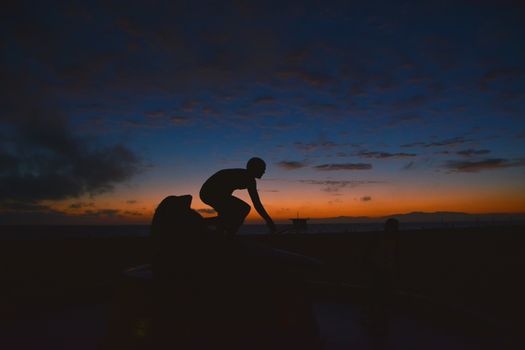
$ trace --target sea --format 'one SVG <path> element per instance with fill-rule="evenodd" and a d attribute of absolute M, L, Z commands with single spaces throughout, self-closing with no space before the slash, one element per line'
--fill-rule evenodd
<path fill-rule="evenodd" d="M 51 239 L 86 238 L 144 237 L 149 236 L 149 225 L 4 225 L 0 225 L 0 240 Z M 300 232 L 306 234 L 321 234 L 340 233 L 349 234 L 361 232 L 377 232 L 383 230 L 383 223 L 316 223 L 308 224 L 307 230 Z M 495 225 L 509 225 L 516 224 L 516 222 L 462 222 L 405 222 L 400 224 L 400 231 L 406 231 L 436 229 L 448 229 L 474 227 L 483 227 Z M 269 233 L 265 224 L 245 224 L 240 228 L 239 235 L 259 235 Z M 295 232 L 291 224 L 277 224 L 278 233 L 291 234 Z"/>

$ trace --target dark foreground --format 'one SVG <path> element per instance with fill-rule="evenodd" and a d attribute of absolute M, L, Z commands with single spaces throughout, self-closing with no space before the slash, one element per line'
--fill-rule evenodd
<path fill-rule="evenodd" d="M 401 279 L 390 315 L 388 335 L 382 341 L 385 348 L 400 349 L 515 349 L 523 348 L 519 326 L 522 322 L 524 288 L 521 281 L 525 264 L 523 227 L 506 227 L 404 232 L 401 236 Z M 109 312 L 122 271 L 128 267 L 150 262 L 148 242 L 145 238 L 94 238 L 61 240 L 1 241 L 2 274 L 0 347 L 8 349 L 97 349 L 107 331 Z M 357 349 L 373 348 L 377 339 L 363 320 L 363 305 L 367 296 L 362 261 L 364 250 L 373 233 L 265 236 L 238 237 L 241 240 L 251 240 L 325 260 L 328 268 L 308 276 L 308 292 L 312 298 L 326 349 L 352 348 Z"/>

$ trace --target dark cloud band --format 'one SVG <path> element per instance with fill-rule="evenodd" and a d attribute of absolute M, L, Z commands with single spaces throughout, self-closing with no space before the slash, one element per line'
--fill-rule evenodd
<path fill-rule="evenodd" d="M 445 164 L 445 168 L 453 172 L 472 173 L 476 173 L 481 171 L 499 169 L 509 168 L 516 167 L 521 167 L 525 166 L 525 160 L 512 161 L 505 159 L 500 159 L 496 158 L 494 159 L 487 159 L 479 161 L 450 161 Z"/>
<path fill-rule="evenodd" d="M 331 163 L 327 164 L 323 164 L 315 166 L 314 165 L 314 169 L 321 171 L 330 171 L 353 170 L 368 170 L 372 169 L 372 165 L 368 163 Z"/>

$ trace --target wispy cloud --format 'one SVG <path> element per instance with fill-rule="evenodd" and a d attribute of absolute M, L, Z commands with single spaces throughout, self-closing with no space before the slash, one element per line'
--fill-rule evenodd
<path fill-rule="evenodd" d="M 157 110 L 159 111 L 149 111 L 144 114 L 146 118 L 154 120 L 162 119 L 167 117 L 167 113 L 166 112 L 162 110 Z"/>
<path fill-rule="evenodd" d="M 326 116 L 338 111 L 339 108 L 338 105 L 331 103 L 315 103 L 311 102 L 305 105 L 305 111 L 307 112 L 319 114 Z"/>
<path fill-rule="evenodd" d="M 415 168 L 415 164 L 417 164 L 413 161 L 411 161 L 407 163 L 402 167 L 402 170 L 411 170 Z"/>
<path fill-rule="evenodd" d="M 412 148 L 423 147 L 427 144 L 423 142 L 413 142 L 411 143 L 403 144 L 399 147 L 406 148 Z"/>
<path fill-rule="evenodd" d="M 329 151 L 333 151 L 339 149 L 347 150 L 349 148 L 355 148 L 362 147 L 362 144 L 358 143 L 342 142 L 338 142 L 328 139 L 321 135 L 318 140 L 319 141 L 305 142 L 297 141 L 293 144 L 295 147 L 297 149 L 304 152 Z"/>
<path fill-rule="evenodd" d="M 275 102 L 275 98 L 273 96 L 269 96 L 269 95 L 267 96 L 263 96 L 259 97 L 254 100 L 254 104 L 260 105 L 273 103 Z"/>
<path fill-rule="evenodd" d="M 137 217 L 140 216 L 144 216 L 144 213 L 137 211 L 123 211 L 123 215 L 128 216 L 133 216 Z"/>
<path fill-rule="evenodd" d="M 170 123 L 177 126 L 181 126 L 189 124 L 191 119 L 189 117 L 183 116 L 173 116 L 169 118 Z"/>
<path fill-rule="evenodd" d="M 470 139 L 467 139 L 463 137 L 453 137 L 455 138 L 451 138 L 440 141 L 429 143 L 424 146 L 424 147 L 428 148 L 433 147 L 455 147 L 471 141 Z"/>
<path fill-rule="evenodd" d="M 386 159 L 392 158 L 396 159 L 407 158 L 416 157 L 417 155 L 418 154 L 410 153 L 397 153 L 381 152 L 363 151 L 356 154 L 360 157 L 365 158 Z"/>
<path fill-rule="evenodd" d="M 121 121 L 120 123 L 123 127 L 141 129 L 152 129 L 161 128 L 163 123 L 159 120 L 155 120 L 147 118 L 142 118 L 144 119 L 126 119 Z"/>
<path fill-rule="evenodd" d="M 276 164 L 280 167 L 287 170 L 293 170 L 302 168 L 306 166 L 306 162 L 302 161 L 281 161 Z"/>
<path fill-rule="evenodd" d="M 121 211 L 117 209 L 100 209 L 96 210 L 88 210 L 84 211 L 83 215 L 85 216 L 94 217 L 117 217 L 122 215 Z"/>
<path fill-rule="evenodd" d="M 412 113 L 405 113 L 403 114 L 397 115 L 391 118 L 391 119 L 387 124 L 387 126 L 392 127 L 400 126 L 401 125 L 405 126 L 407 124 L 411 124 L 419 122 L 421 122 L 423 118 L 418 114 Z"/>
<path fill-rule="evenodd" d="M 466 157 L 470 157 L 475 156 L 489 154 L 490 152 L 490 150 L 484 149 L 479 150 L 471 149 L 466 149 L 457 152 L 458 155 Z"/>
<path fill-rule="evenodd" d="M 203 208 L 199 208 L 201 209 L 197 209 L 197 212 L 204 214 L 217 214 L 217 212 L 213 209 Z"/>
<path fill-rule="evenodd" d="M 363 202 L 367 202 L 372 200 L 372 197 L 370 196 L 364 196 L 359 199 Z"/>
<path fill-rule="evenodd" d="M 473 141 L 461 136 L 458 137 L 455 137 L 433 142 L 415 142 L 401 145 L 401 147 L 406 148 L 410 148 L 421 147 L 425 148 L 442 147 L 456 147 L 461 145 Z"/>
<path fill-rule="evenodd" d="M 475 173 L 486 170 L 502 169 L 507 168 L 516 167 L 520 167 L 525 166 L 525 160 L 520 160 L 512 161 L 505 159 L 496 158 L 492 159 L 488 159 L 477 161 L 466 161 L 456 160 L 450 161 L 445 164 L 445 168 L 452 172 Z"/>
<path fill-rule="evenodd" d="M 121 121 L 120 124 L 125 127 L 135 128 L 140 129 L 156 129 L 165 127 L 170 124 L 176 126 L 184 126 L 190 124 L 192 120 L 190 116 L 176 115 L 161 110 L 159 111 L 150 111 L 144 113 L 143 117 L 135 118 L 128 118 Z"/>
<path fill-rule="evenodd" d="M 298 150 L 309 152 L 320 150 L 331 150 L 340 147 L 345 146 L 342 144 L 330 141 L 324 141 L 322 142 L 315 142 L 307 143 L 299 142 L 295 142 L 294 145 Z"/>
<path fill-rule="evenodd" d="M 368 170 L 372 169 L 372 165 L 368 163 L 330 163 L 328 164 L 323 164 L 315 166 L 313 168 L 320 171 L 330 171 L 351 170 Z"/>
<path fill-rule="evenodd" d="M 425 104 L 429 101 L 429 97 L 425 95 L 415 95 L 408 98 L 401 100 L 393 102 L 392 106 L 393 110 L 398 111 L 405 111 L 405 110 L 414 108 L 419 107 Z"/>
<path fill-rule="evenodd" d="M 91 202 L 77 202 L 70 204 L 69 208 L 74 209 L 79 209 L 89 207 L 94 207 L 95 205 L 95 203 Z"/>
<path fill-rule="evenodd" d="M 15 201 L 2 201 L 0 208 L 0 212 L 9 212 L 13 211 L 18 212 L 42 212 L 42 211 L 46 212 L 52 210 L 49 206 L 41 204 L 32 203 L 28 203 Z"/>
<path fill-rule="evenodd" d="M 338 192 L 342 189 L 347 187 L 350 188 L 354 188 L 359 186 L 375 184 L 382 184 L 385 182 L 379 181 L 370 181 L 348 180 L 298 180 L 298 182 L 311 185 L 317 185 L 322 186 L 322 191 L 331 193 Z"/>
<path fill-rule="evenodd" d="M 290 70 L 286 71 L 281 71 L 276 73 L 276 77 L 283 79 L 292 79 L 309 84 L 309 85 L 320 88 L 323 88 L 329 85 L 333 85 L 335 82 L 334 78 L 326 74 L 319 72 L 313 72 L 302 70 Z"/>
<path fill-rule="evenodd" d="M 480 81 L 480 89 L 483 91 L 490 89 L 490 84 L 499 81 L 509 82 L 509 81 L 518 79 L 525 74 L 525 71 L 517 67 L 497 67 L 499 68 L 494 68 L 486 72 L 483 76 Z"/>

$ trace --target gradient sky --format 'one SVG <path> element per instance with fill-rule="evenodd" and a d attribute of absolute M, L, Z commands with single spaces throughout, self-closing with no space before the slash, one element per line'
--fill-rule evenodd
<path fill-rule="evenodd" d="M 457 211 L 473 213 L 525 212 L 525 5 L 520 1 L 266 1 L 258 3 L 253 1 L 101 1 L 12 1 L 2 7 L 0 86 L 0 223 L 147 223 L 160 200 L 168 195 L 193 194 L 193 207 L 205 214 L 208 208 L 197 198 L 201 183 L 221 168 L 242 167 L 251 156 L 259 156 L 267 161 L 267 173 L 258 183 L 261 198 L 270 214 L 277 220 L 291 217 L 374 216 L 415 211 Z M 246 193 L 238 192 L 239 197 L 248 200 Z M 253 209 L 249 220 L 258 219 Z"/>

